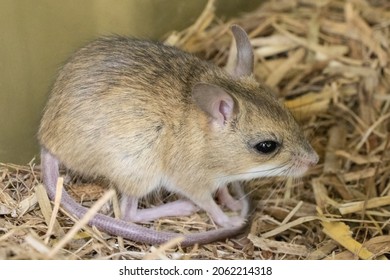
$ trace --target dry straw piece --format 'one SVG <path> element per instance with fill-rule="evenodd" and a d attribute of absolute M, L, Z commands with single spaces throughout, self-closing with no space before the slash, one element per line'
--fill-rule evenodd
<path fill-rule="evenodd" d="M 228 21 L 223 21 L 215 17 L 215 1 L 210 1 L 196 23 L 184 31 L 172 33 L 164 42 L 186 50 L 228 69 L 234 64 L 235 53 L 229 27 L 234 23 L 243 27 L 249 34 L 256 55 L 255 78 L 272 88 L 300 122 L 321 158 L 320 163 L 300 179 L 270 178 L 248 182 L 246 190 L 253 202 L 254 212 L 247 232 L 235 238 L 211 244 L 182 248 L 177 246 L 177 239 L 157 247 L 137 243 L 104 233 L 84 225 L 86 220 L 76 221 L 55 204 L 49 203 L 40 183 L 40 168 L 33 163 L 26 166 L 0 164 L 0 259 L 253 259 L 390 259 L 390 146 L 389 142 L 390 118 L 390 3 L 386 0 L 292 0 L 265 1 L 257 10 Z M 205 213 L 200 212 L 188 217 L 162 219 L 146 225 L 156 229 L 183 233 L 208 230 L 214 227 Z M 64 185 L 75 198 L 90 208 L 106 191 L 102 184 L 66 179 Z M 148 201 L 143 203 L 149 207 L 162 201 Z M 111 215 L 111 207 L 103 207 L 104 213 Z M 99 201 L 100 206 L 109 198 L 109 194 Z M 114 210 L 119 207 L 114 197 Z M 164 194 L 160 199 L 172 199 Z M 91 211 L 97 211 L 96 204 Z"/>

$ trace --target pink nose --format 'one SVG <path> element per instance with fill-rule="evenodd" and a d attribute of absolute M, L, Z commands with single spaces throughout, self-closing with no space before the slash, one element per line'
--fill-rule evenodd
<path fill-rule="evenodd" d="M 309 166 L 313 166 L 317 164 L 319 160 L 319 157 L 317 153 L 315 152 L 309 156 L 308 160 L 308 164 Z"/>
<path fill-rule="evenodd" d="M 313 151 L 313 152 L 304 156 L 300 159 L 301 163 L 307 167 L 311 167 L 316 165 L 318 163 L 319 159 L 319 157 L 316 152 Z"/>

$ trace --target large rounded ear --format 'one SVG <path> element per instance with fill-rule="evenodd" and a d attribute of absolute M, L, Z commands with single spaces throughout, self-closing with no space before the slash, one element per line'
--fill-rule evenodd
<path fill-rule="evenodd" d="M 232 97 L 222 88 L 216 85 L 205 83 L 197 83 L 193 88 L 192 93 L 192 97 L 195 102 L 212 120 L 216 124 L 220 126 L 225 126 L 227 121 L 231 119 L 233 115 L 234 106 L 234 102 Z"/>
<path fill-rule="evenodd" d="M 236 64 L 232 74 L 236 77 L 243 77 L 252 75 L 254 64 L 254 57 L 253 50 L 248 37 L 246 33 L 240 26 L 236 25 L 232 25 L 231 28 L 236 43 L 237 53 Z"/>

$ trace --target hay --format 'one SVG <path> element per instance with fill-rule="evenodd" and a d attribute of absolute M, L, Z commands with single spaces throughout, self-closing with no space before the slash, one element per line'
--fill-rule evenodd
<path fill-rule="evenodd" d="M 157 247 L 139 244 L 100 232 L 77 221 L 48 201 L 40 184 L 40 169 L 32 162 L 29 166 L 0 165 L 0 259 L 166 259 L 385 259 L 390 257 L 390 154 L 389 150 L 390 84 L 389 50 L 390 46 L 390 6 L 388 1 L 348 0 L 306 0 L 284 1 L 266 1 L 258 10 L 224 23 L 214 16 L 214 1 L 210 1 L 198 21 L 185 31 L 172 33 L 165 42 L 185 49 L 228 69 L 233 65 L 235 55 L 229 27 L 232 23 L 240 24 L 249 34 L 256 53 L 255 77 L 272 88 L 291 110 L 303 127 L 321 158 L 320 163 L 299 180 L 266 179 L 249 182 L 246 188 L 256 208 L 247 233 L 227 241 L 182 249 L 174 241 Z M 153 228 L 185 233 L 194 230 L 211 230 L 213 226 L 205 213 L 200 212 L 189 217 L 161 219 L 150 224 Z M 106 191 L 99 185 L 88 183 L 80 184 L 70 181 L 64 184 L 77 200 L 90 207 Z M 110 213 L 111 209 L 103 206 L 105 212 Z M 118 208 L 114 197 L 114 210 Z M 146 201 L 147 206 L 154 202 Z"/>

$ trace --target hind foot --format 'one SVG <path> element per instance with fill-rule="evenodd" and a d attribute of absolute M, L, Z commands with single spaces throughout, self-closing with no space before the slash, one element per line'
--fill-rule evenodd
<path fill-rule="evenodd" d="M 184 200 L 182 199 L 167 203 L 151 208 L 142 209 L 138 209 L 138 199 L 130 197 L 122 197 L 121 204 L 122 218 L 127 221 L 138 222 L 146 222 L 155 220 L 163 217 L 182 216 L 188 216 L 199 210 L 197 206 L 188 200 Z"/>

